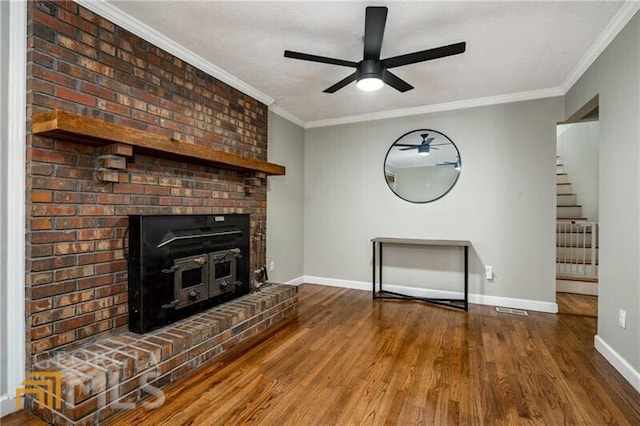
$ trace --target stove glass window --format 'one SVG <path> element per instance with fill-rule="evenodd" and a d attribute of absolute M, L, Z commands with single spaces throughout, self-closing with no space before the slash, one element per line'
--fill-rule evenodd
<path fill-rule="evenodd" d="M 194 286 L 203 284 L 203 268 L 196 268 L 182 271 L 182 288 L 186 288 Z"/>
<path fill-rule="evenodd" d="M 231 275 L 231 264 L 230 260 L 225 262 L 221 262 L 216 264 L 215 267 L 215 276 L 216 278 L 223 277 Z"/>

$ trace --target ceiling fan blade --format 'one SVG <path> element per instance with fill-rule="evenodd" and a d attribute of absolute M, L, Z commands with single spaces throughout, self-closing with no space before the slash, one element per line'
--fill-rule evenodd
<path fill-rule="evenodd" d="M 399 147 L 417 147 L 421 145 L 411 144 L 396 144 L 398 143 L 394 144 L 394 146 Z"/>
<path fill-rule="evenodd" d="M 414 88 L 412 86 L 389 71 L 385 71 L 383 78 L 384 82 L 390 86 L 403 93 Z"/>
<path fill-rule="evenodd" d="M 323 91 L 323 92 L 328 93 L 333 93 L 349 84 L 350 83 L 356 80 L 357 76 L 356 77 L 356 73 L 352 73 L 352 74 L 328 88 Z"/>
<path fill-rule="evenodd" d="M 387 7 L 366 7 L 364 41 L 364 60 L 379 60 L 380 56 L 386 21 L 387 13 Z"/>
<path fill-rule="evenodd" d="M 419 147 L 417 146 L 412 146 L 414 147 L 403 148 L 399 149 L 403 151 L 407 150 L 416 149 Z"/>
<path fill-rule="evenodd" d="M 350 67 L 354 68 L 358 66 L 358 63 L 339 59 L 331 58 L 315 55 L 285 50 L 284 55 L 285 57 L 290 58 L 309 61 L 329 64 Z"/>
<path fill-rule="evenodd" d="M 440 47 L 397 56 L 382 60 L 383 61 L 387 69 L 410 64 L 436 59 L 443 57 L 459 54 L 465 52 L 466 46 L 466 42 L 457 43 Z"/>

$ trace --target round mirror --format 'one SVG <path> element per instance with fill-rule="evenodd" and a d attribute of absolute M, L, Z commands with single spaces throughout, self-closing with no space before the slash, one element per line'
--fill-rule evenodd
<path fill-rule="evenodd" d="M 389 149 L 385 158 L 384 169 L 386 181 L 390 189 L 398 196 L 407 201 L 417 203 L 425 203 L 437 200 L 447 194 L 453 187 L 457 181 L 461 170 L 461 158 L 458 150 L 454 143 L 445 135 L 437 131 L 428 129 L 418 129 L 405 134 L 396 140 Z"/>

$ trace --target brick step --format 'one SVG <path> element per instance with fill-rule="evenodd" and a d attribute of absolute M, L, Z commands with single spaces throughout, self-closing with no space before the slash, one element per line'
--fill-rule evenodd
<path fill-rule="evenodd" d="M 250 337 L 255 335 L 298 310 L 298 287 L 277 284 L 267 284 L 257 292 L 243 296 L 160 329 L 142 335 L 129 332 L 106 338 L 73 350 L 57 352 L 50 357 L 35 364 L 32 369 L 32 378 L 45 378 L 41 373 L 60 373 L 62 407 L 39 408 L 38 394 L 25 394 L 25 407 L 49 423 L 59 425 L 98 424 L 147 395 L 143 388 L 148 384 L 160 388 L 180 378 Z M 43 386 L 45 401 L 52 401 L 48 388 Z"/>

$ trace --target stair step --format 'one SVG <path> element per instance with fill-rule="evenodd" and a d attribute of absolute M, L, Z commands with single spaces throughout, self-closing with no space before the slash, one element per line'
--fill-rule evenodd
<path fill-rule="evenodd" d="M 557 195 L 573 194 L 572 193 L 572 187 L 571 183 L 557 183 L 556 190 Z"/>
<path fill-rule="evenodd" d="M 598 282 L 586 281 L 582 279 L 566 277 L 568 278 L 560 278 L 556 277 L 556 291 L 559 292 L 598 296 Z"/>
<path fill-rule="evenodd" d="M 594 265 L 586 263 L 580 263 L 556 262 L 556 276 L 589 277 L 597 277 L 598 273 L 598 265 L 597 263 Z"/>
<path fill-rule="evenodd" d="M 581 206 L 577 205 L 571 206 L 557 206 L 556 210 L 557 214 L 557 218 L 567 219 L 568 218 L 573 218 L 582 216 L 582 210 Z"/>
<path fill-rule="evenodd" d="M 575 275 L 567 274 L 556 274 L 556 279 L 559 280 L 565 280 L 578 281 L 583 282 L 598 283 L 598 278 L 587 277 Z"/>
<path fill-rule="evenodd" d="M 556 183 L 570 183 L 568 176 L 566 173 L 557 173 L 556 176 Z"/>
<path fill-rule="evenodd" d="M 556 164 L 556 173 L 565 173 L 563 166 L 563 164 Z"/>
<path fill-rule="evenodd" d="M 556 258 L 556 265 L 587 265 L 592 265 L 592 262 L 589 260 L 581 260 L 583 259 L 578 260 L 574 259 Z M 595 265 L 599 265 L 599 260 L 596 260 Z"/>
<path fill-rule="evenodd" d="M 572 206 L 577 204 L 577 195 L 575 194 L 557 194 L 557 206 Z"/>

